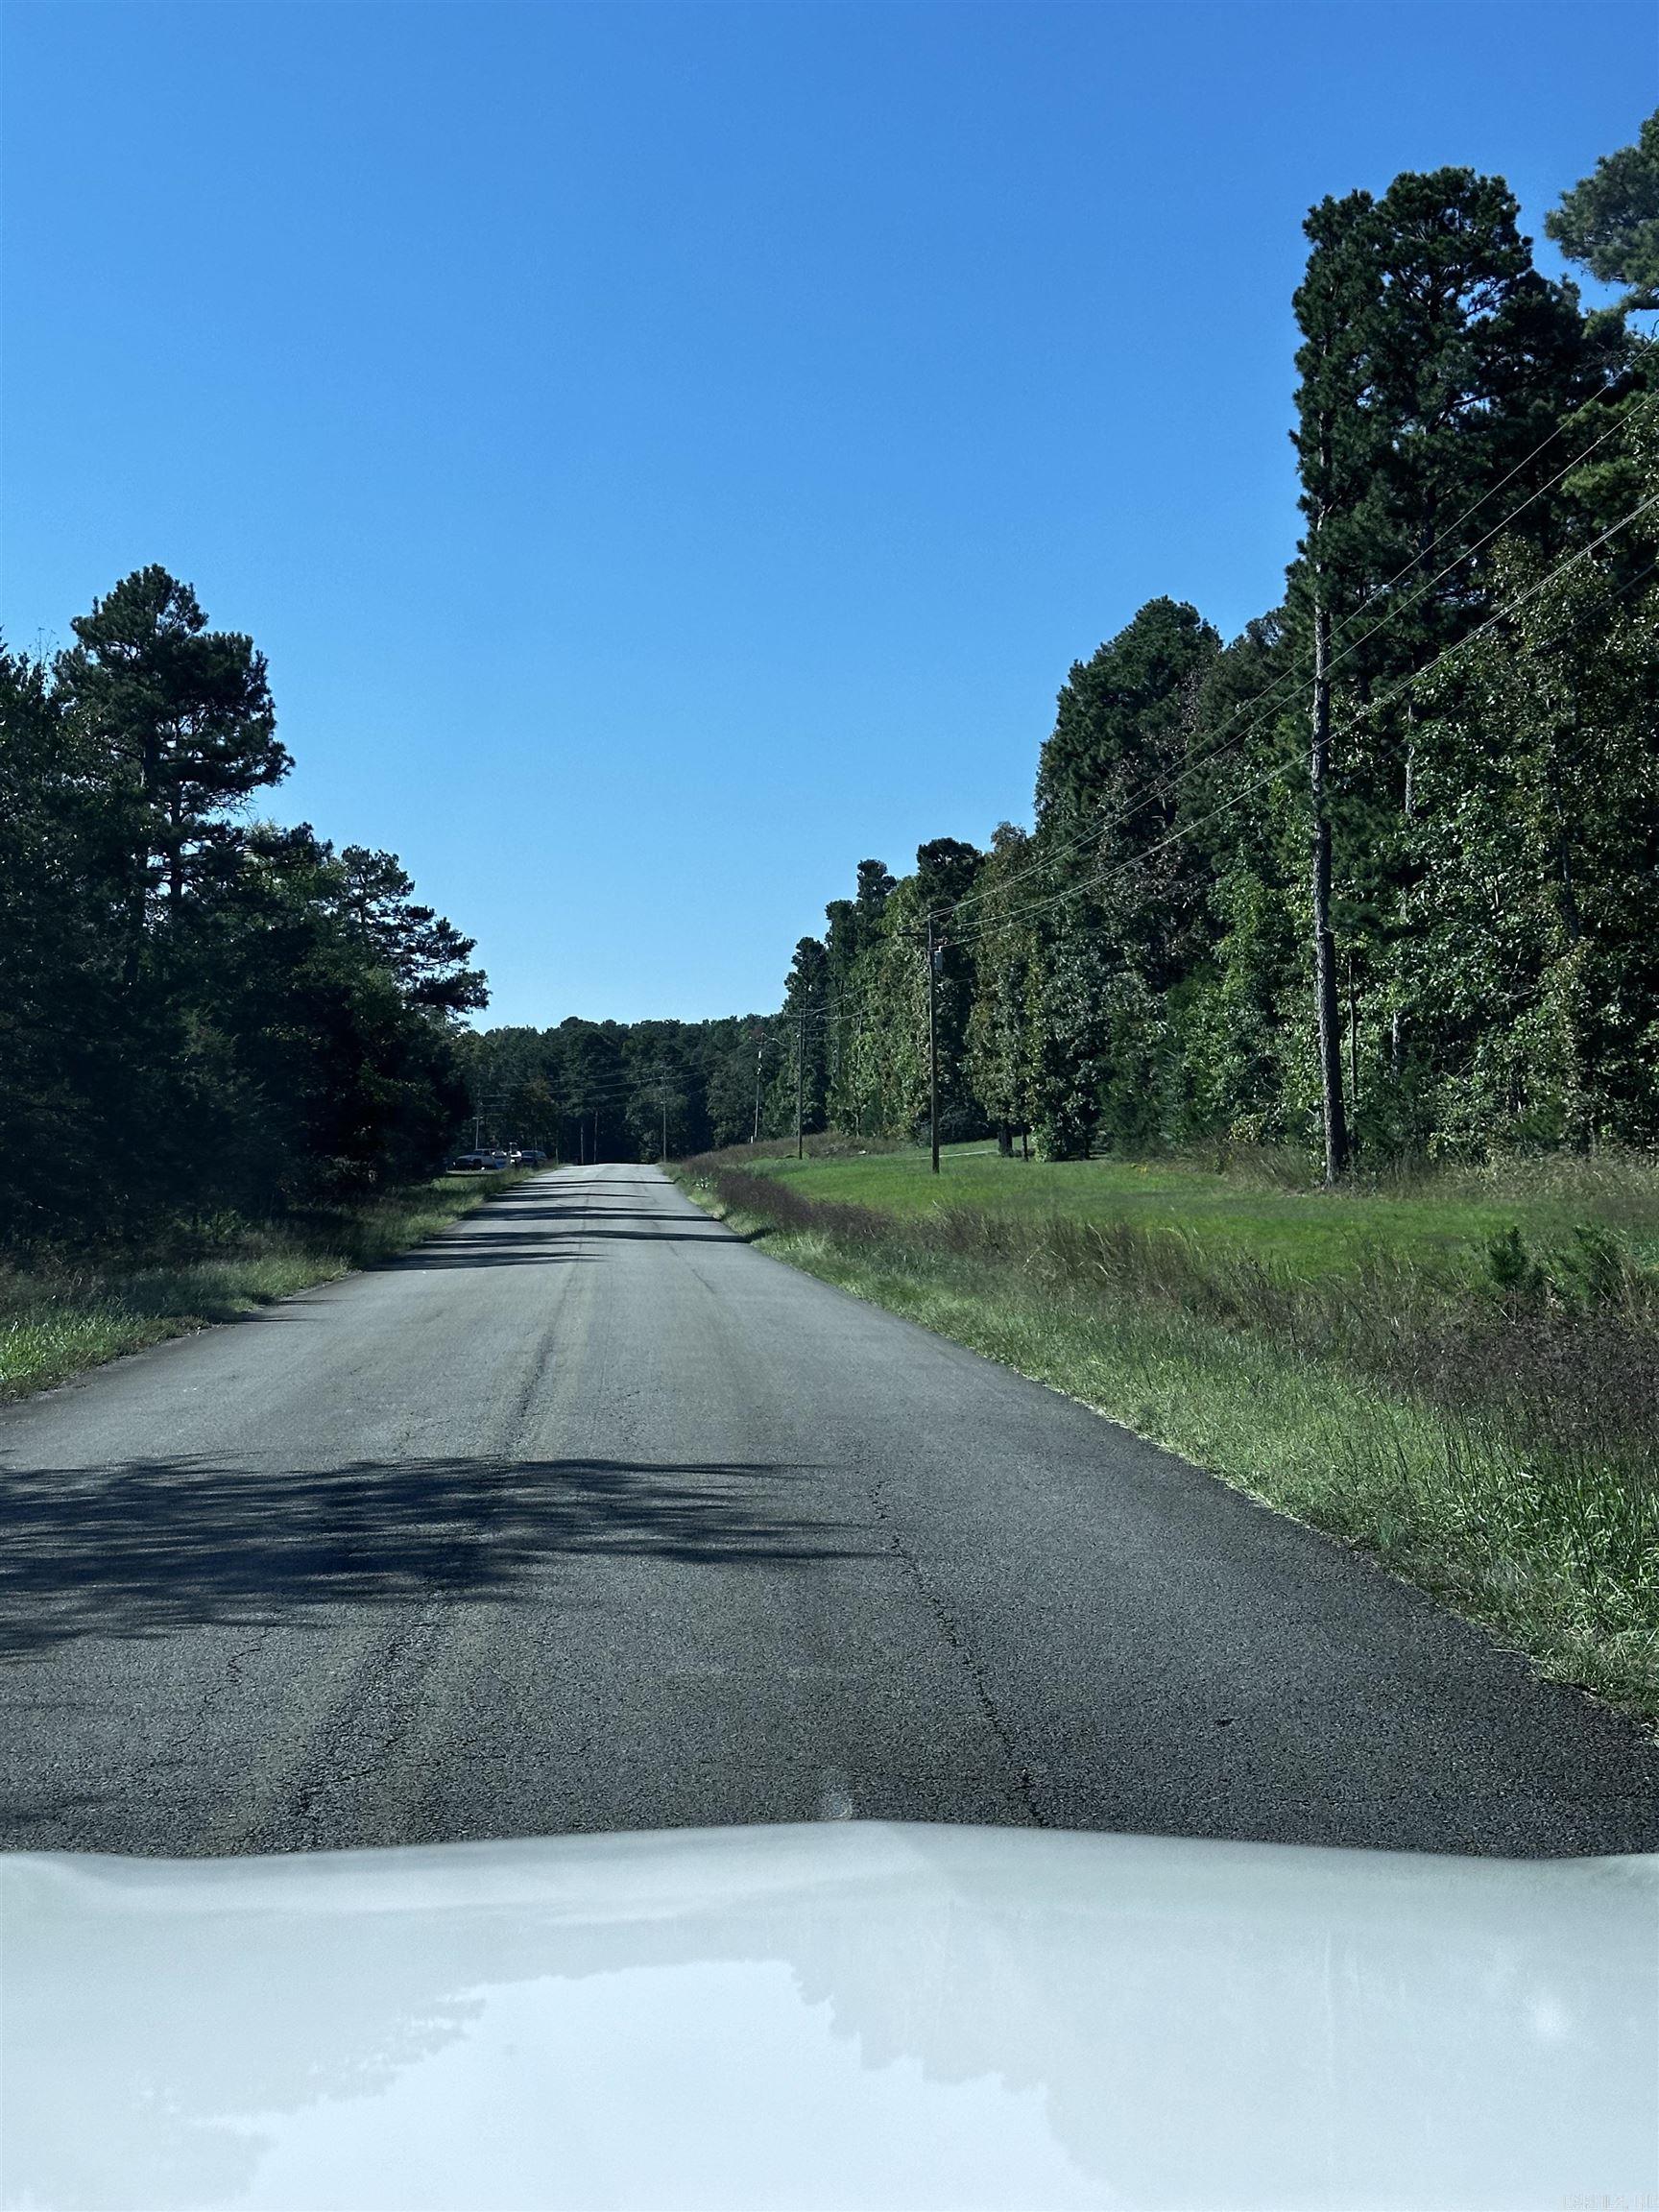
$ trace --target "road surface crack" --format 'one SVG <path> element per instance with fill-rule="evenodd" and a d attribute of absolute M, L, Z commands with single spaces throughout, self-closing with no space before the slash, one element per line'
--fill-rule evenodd
<path fill-rule="evenodd" d="M 398 1755 L 413 1726 L 431 1702 L 423 1694 L 423 1671 L 445 1629 L 444 1606 L 426 1608 L 417 1620 L 393 1631 L 310 1735 L 306 1771 L 292 1778 L 280 1810 L 288 1826 L 305 1836 L 308 1847 L 322 1847 L 331 1810 L 351 1793 L 394 1779 Z"/>
<path fill-rule="evenodd" d="M 1045 1828 L 1050 1824 L 1038 1802 L 1034 1779 L 1028 1767 L 1021 1763 L 1017 1744 L 985 1681 L 981 1665 L 969 1646 L 952 1613 L 898 1530 L 884 1501 L 884 1483 L 877 1482 L 870 1491 L 872 1509 L 890 1549 L 900 1558 L 917 1592 L 932 1615 L 942 1638 L 960 1666 L 1013 1774 L 1019 1800 L 1033 1824 Z"/>

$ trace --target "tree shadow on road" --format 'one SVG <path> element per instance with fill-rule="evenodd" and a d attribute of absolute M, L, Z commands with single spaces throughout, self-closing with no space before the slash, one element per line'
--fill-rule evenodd
<path fill-rule="evenodd" d="M 656 1225 L 669 1232 L 676 1226 L 700 1226 L 706 1232 L 717 1226 L 709 1216 L 589 1203 L 576 1205 L 553 1204 L 485 1210 L 440 1233 L 463 1238 L 475 1233 L 471 1225 L 479 1222 L 508 1235 L 520 1224 L 548 1221 L 570 1222 L 579 1226 L 621 1220 Z"/>
<path fill-rule="evenodd" d="M 424 1244 L 377 1263 L 378 1273 L 497 1265 L 559 1266 L 598 1260 L 602 1255 L 583 1248 L 584 1244 L 619 1239 L 657 1243 L 686 1241 L 708 1244 L 724 1240 L 718 1231 L 666 1229 L 660 1232 L 610 1227 L 599 1220 L 565 1236 L 470 1236 Z"/>
<path fill-rule="evenodd" d="M 514 1264 L 550 1266 L 601 1257 L 583 1245 L 616 1239 L 661 1243 L 688 1241 L 711 1245 L 726 1242 L 731 1234 L 712 1218 L 637 1210 L 624 1206 L 554 1203 L 496 1207 L 409 1250 L 377 1263 L 379 1272 Z"/>
<path fill-rule="evenodd" d="M 859 1524 L 790 1511 L 791 1479 L 809 1470 L 785 1464 L 701 1461 L 658 1465 L 591 1458 L 510 1461 L 455 1457 L 352 1463 L 322 1470 L 269 1470 L 183 1458 L 135 1461 L 91 1474 L 13 1470 L 0 1478 L 0 1657 L 24 1658 L 84 1636 L 151 1637 L 205 1625 L 321 1624 L 337 1608 L 545 1601 L 558 1564 L 580 1557 L 667 1561 L 695 1566 L 806 1569 L 835 1560 L 884 1555 L 884 1548 Z"/>

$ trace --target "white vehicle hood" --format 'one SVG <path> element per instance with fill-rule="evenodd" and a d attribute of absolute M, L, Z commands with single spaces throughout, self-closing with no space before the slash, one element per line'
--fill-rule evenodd
<path fill-rule="evenodd" d="M 46 1855 L 0 1860 L 0 2200 L 12 2207 L 566 2207 L 1367 2206 L 1650 2207 L 1659 2203 L 1659 1858 L 1511 1863 L 1114 1837 L 848 1823 L 188 1862 Z"/>

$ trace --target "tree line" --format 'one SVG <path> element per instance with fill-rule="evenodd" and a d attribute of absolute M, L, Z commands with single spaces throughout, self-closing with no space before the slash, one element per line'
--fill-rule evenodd
<path fill-rule="evenodd" d="M 794 952 L 781 1012 L 713 1023 L 590 1023 L 489 1033 L 467 1044 L 469 1081 L 503 1135 L 540 1127 L 564 1158 L 646 1158 L 804 1131 L 904 1139 L 926 1131 L 933 1097 L 946 1140 L 991 1135 L 1059 1159 L 1214 1140 L 1308 1146 L 1338 1177 L 1355 1159 L 1659 1141 L 1659 384 L 1633 316 L 1659 306 L 1659 115 L 1564 199 L 1546 226 L 1569 260 L 1623 296 L 1601 309 L 1538 271 L 1504 180 L 1452 167 L 1324 201 L 1308 215 L 1293 435 L 1305 528 L 1280 601 L 1228 643 L 1194 607 L 1159 596 L 1068 675 L 1038 759 L 1032 830 L 1002 823 L 982 849 L 950 837 L 924 842 L 905 876 L 872 858 Z"/>
<path fill-rule="evenodd" d="M 151 1241 L 170 1224 L 282 1213 L 429 1172 L 441 1160 L 468 1101 L 459 1043 L 460 1018 L 486 1003 L 485 977 L 471 966 L 472 942 L 420 902 L 397 856 L 252 817 L 252 802 L 288 774 L 263 657 L 246 636 L 211 629 L 192 589 L 155 565 L 127 576 L 72 625 L 75 644 L 48 658 L 0 648 L 0 1242 L 15 1250 L 84 1239 Z"/>
<path fill-rule="evenodd" d="M 156 566 L 128 577 L 73 626 L 76 644 L 46 661 L 0 648 L 0 1231 L 10 1242 L 79 1233 L 141 1235 L 180 1212 L 281 1210 L 424 1171 L 463 1137 L 537 1144 L 565 1160 L 641 1159 L 807 1131 L 914 1138 L 937 1112 L 946 1139 L 992 1134 L 1059 1158 L 1217 1139 L 1309 1145 L 1335 1177 L 1359 1157 L 1659 1141 L 1659 382 L 1634 316 L 1659 307 L 1659 116 L 1566 197 L 1546 225 L 1569 259 L 1623 296 L 1600 309 L 1538 272 L 1504 181 L 1453 167 L 1324 202 L 1308 216 L 1294 438 L 1305 528 L 1281 601 L 1228 643 L 1193 606 L 1156 597 L 1068 676 L 1038 759 L 1033 828 L 1000 824 L 984 847 L 936 838 L 902 877 L 871 858 L 793 955 L 781 1011 L 703 1023 L 568 1021 L 552 1029 L 463 1027 L 488 998 L 468 939 L 420 902 L 397 857 L 251 818 L 253 800 L 287 773 L 263 661 L 248 637 L 210 630 L 191 589 Z"/>
<path fill-rule="evenodd" d="M 1585 310 L 1575 284 L 1541 275 L 1504 181 L 1453 167 L 1325 201 L 1308 216 L 1294 438 L 1305 528 L 1282 600 L 1228 643 L 1193 606 L 1156 597 L 1068 676 L 1038 761 L 1033 830 L 1002 824 L 983 850 L 947 837 L 924 844 L 902 878 L 873 859 L 794 955 L 780 1029 L 801 1051 L 805 1128 L 916 1135 L 928 1119 L 929 999 L 944 1134 L 1028 1136 L 1051 1158 L 1212 1139 L 1310 1144 L 1337 1177 L 1354 1158 L 1659 1140 L 1659 385 L 1632 315 L 1659 305 L 1659 116 L 1565 198 L 1547 225 L 1568 258 L 1624 293 L 1613 306 Z M 767 1131 L 794 1128 L 795 1083 L 773 1086 Z"/>
<path fill-rule="evenodd" d="M 680 1157 L 750 1140 L 778 1120 L 771 1097 L 783 1051 L 775 1022 L 751 1015 L 705 1022 L 643 1021 L 630 1024 L 571 1017 L 553 1028 L 499 1027 L 465 1036 L 462 1048 L 474 1134 L 488 1144 L 534 1144 L 568 1164 Z"/>

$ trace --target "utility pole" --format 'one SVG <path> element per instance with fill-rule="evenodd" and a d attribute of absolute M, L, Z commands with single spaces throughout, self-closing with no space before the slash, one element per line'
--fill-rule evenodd
<path fill-rule="evenodd" d="M 479 1094 L 475 1098 L 473 1151 L 483 1151 L 483 1130 L 487 1120 L 491 1120 L 495 1129 L 499 1129 L 499 1116 L 509 1097 L 509 1094 Z"/>
<path fill-rule="evenodd" d="M 805 1068 L 805 993 L 803 989 L 798 1005 L 797 1070 L 797 1147 L 798 1159 L 804 1159 L 804 1089 Z"/>
<path fill-rule="evenodd" d="M 665 1086 L 661 1094 L 661 1163 L 665 1166 L 667 1161 L 667 1093 Z"/>
<path fill-rule="evenodd" d="M 927 997 L 931 1173 L 940 1173 L 940 1148 L 938 1117 L 936 954 L 933 913 L 929 911 L 926 923 Z"/>
<path fill-rule="evenodd" d="M 765 1040 L 763 1034 L 757 1043 L 757 1050 L 754 1118 L 752 1143 L 757 1144 L 760 1137 L 761 1108 L 761 1070 Z"/>
<path fill-rule="evenodd" d="M 1311 822 L 1310 848 L 1318 1047 L 1323 1113 L 1326 1185 L 1334 1186 L 1342 1179 L 1348 1165 L 1348 1140 L 1342 1094 L 1341 1044 L 1331 918 L 1332 837 L 1327 800 L 1330 755 L 1331 684 L 1330 674 L 1331 618 L 1323 573 L 1315 559 L 1313 623 L 1314 644 L 1313 694 L 1310 756 Z"/>

